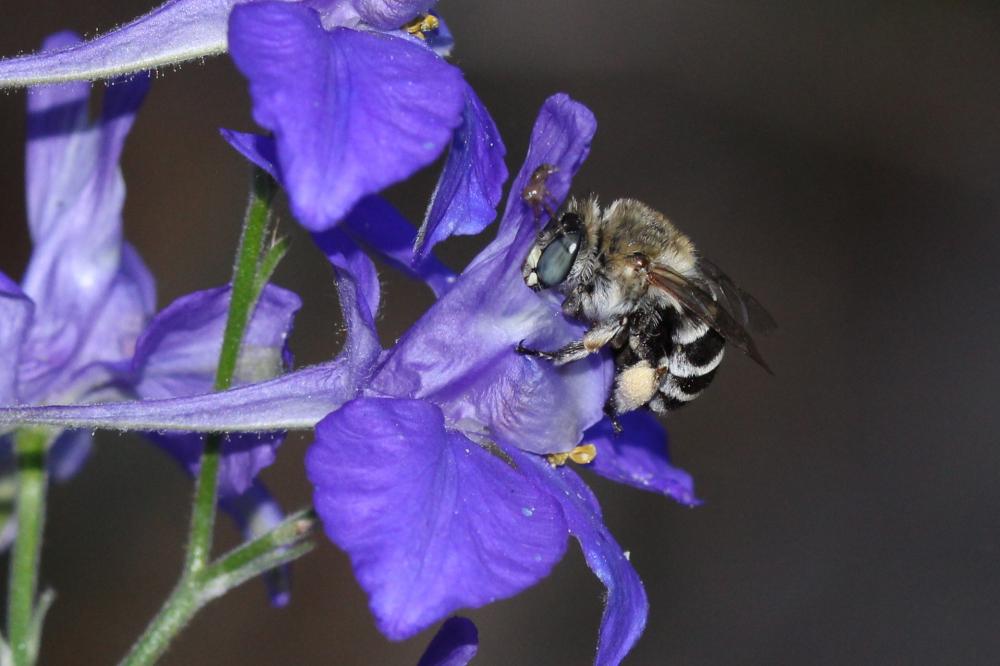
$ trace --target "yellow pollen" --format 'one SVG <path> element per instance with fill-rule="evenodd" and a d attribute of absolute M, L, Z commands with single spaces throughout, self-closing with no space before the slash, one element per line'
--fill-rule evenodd
<path fill-rule="evenodd" d="M 546 457 L 548 461 L 553 467 L 557 467 L 565 465 L 568 460 L 581 465 L 588 464 L 596 458 L 597 452 L 595 445 L 591 444 L 585 444 L 576 447 L 570 451 L 561 453 L 548 454 Z"/>
<path fill-rule="evenodd" d="M 439 28 L 440 22 L 436 16 L 429 14 L 424 14 L 415 18 L 411 21 L 403 26 L 409 33 L 421 39 L 426 39 L 426 33 L 435 31 Z"/>

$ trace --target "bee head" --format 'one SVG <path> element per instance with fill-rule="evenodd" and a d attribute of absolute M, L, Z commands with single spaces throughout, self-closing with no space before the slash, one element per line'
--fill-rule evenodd
<path fill-rule="evenodd" d="M 583 226 L 580 216 L 573 212 L 566 212 L 561 217 L 553 218 L 540 233 L 528 255 L 523 268 L 525 283 L 535 291 L 556 286 L 567 278 L 576 259 L 583 241 Z"/>

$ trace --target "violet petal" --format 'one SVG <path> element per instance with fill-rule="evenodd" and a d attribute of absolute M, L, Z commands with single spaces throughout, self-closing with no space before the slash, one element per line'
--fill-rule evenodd
<path fill-rule="evenodd" d="M 17 386 L 17 372 L 22 346 L 32 319 L 33 305 L 30 299 L 24 295 L 19 286 L 0 271 L 0 404 L 14 405 L 20 402 Z"/>
<path fill-rule="evenodd" d="M 99 79 L 128 74 L 224 52 L 226 48 L 227 16 L 236 0 L 170 0 L 142 17 L 83 43 L 65 44 L 55 50 L 0 60 L 0 87 Z"/>
<path fill-rule="evenodd" d="M 182 297 L 160 312 L 153 320 L 139 342 L 134 361 L 137 396 L 144 399 L 159 399 L 203 394 L 212 391 L 229 307 L 231 287 L 223 287 L 199 292 Z M 234 386 L 273 378 L 286 370 L 286 343 L 294 315 L 302 303 L 294 293 L 269 284 L 262 292 L 246 330 L 234 378 Z M 262 469 L 272 464 L 284 434 L 241 434 L 229 436 L 223 441 L 219 477 L 219 495 L 225 497 L 245 492 Z M 197 434 L 153 434 L 151 440 L 170 454 L 193 475 L 197 473 L 205 438 Z"/>
<path fill-rule="evenodd" d="M 453 616 L 445 621 L 437 632 L 418 662 L 418 666 L 466 666 L 475 656 L 478 650 L 478 632 L 474 623 L 469 619 L 458 616 Z"/>
<path fill-rule="evenodd" d="M 378 195 L 368 195 L 354 207 L 345 220 L 346 229 L 351 236 L 379 255 L 393 266 L 413 278 L 425 281 L 438 298 L 448 291 L 457 278 L 454 273 L 429 252 L 417 265 L 412 262 L 412 249 L 416 236 L 416 230 L 393 205 Z"/>
<path fill-rule="evenodd" d="M 283 180 L 277 161 L 277 150 L 273 137 L 254 133 L 242 132 L 221 127 L 220 134 L 229 144 L 249 161 L 263 169 L 277 181 L 282 184 Z"/>
<path fill-rule="evenodd" d="M 496 210 L 508 172 L 504 162 L 505 148 L 496 125 L 482 102 L 470 87 L 466 86 L 463 120 L 453 137 L 448 155 L 414 248 L 414 261 L 419 263 L 435 244 L 455 234 L 470 235 L 480 233 L 496 217 Z"/>
<path fill-rule="evenodd" d="M 506 445 L 539 453 L 566 451 L 579 443 L 585 429 L 601 420 L 612 373 L 611 362 L 599 355 L 560 368 L 515 353 L 515 346 L 524 339 L 534 348 L 553 349 L 582 335 L 582 326 L 565 318 L 552 294 L 537 294 L 524 285 L 520 267 L 535 230 L 532 210 L 521 202 L 520 191 L 536 167 L 542 163 L 558 166 L 560 178 L 553 183 L 553 196 L 565 196 L 569 180 L 585 159 L 595 126 L 590 111 L 561 94 L 547 100 L 534 127 L 528 158 L 510 198 L 507 215 L 501 224 L 501 235 L 477 256 L 449 290 L 389 351 L 372 385 L 382 393 L 429 399 L 440 405 L 450 420 L 471 419 L 484 425 L 491 436 Z"/>
<path fill-rule="evenodd" d="M 363 198 L 353 207 L 344 220 L 347 230 L 353 238 L 388 261 L 396 268 L 414 278 L 424 280 L 439 298 L 454 282 L 455 274 L 428 251 L 419 263 L 414 263 L 412 252 L 417 232 L 393 205 L 378 195 L 372 194 Z M 283 178 L 277 160 L 275 143 L 272 137 L 223 129 L 220 133 L 228 143 L 250 161 L 266 171 L 279 182 L 283 184 Z"/>
<path fill-rule="evenodd" d="M 648 602 L 643 585 L 628 558 L 604 524 L 598 502 L 588 487 L 573 471 L 566 467 L 553 468 L 543 458 L 515 453 L 515 457 L 525 470 L 534 474 L 539 483 L 545 483 L 561 507 L 570 531 L 579 543 L 589 567 L 607 588 L 595 666 L 618 666 L 644 631 L 648 612 Z"/>
<path fill-rule="evenodd" d="M 121 398 L 121 387 L 115 381 L 126 374 L 138 340 L 155 310 L 155 285 L 152 275 L 134 248 L 127 243 L 123 243 L 120 267 L 108 289 L 106 297 L 94 313 L 91 325 L 85 330 L 69 374 L 64 375 L 58 386 L 53 385 L 46 402 L 57 403 L 94 402 Z"/>
<path fill-rule="evenodd" d="M 459 608 L 479 606 L 514 595 L 544 577 L 564 553 L 566 525 L 556 502 L 498 454 L 489 452 L 459 432 L 447 430 L 441 410 L 426 401 L 360 398 L 346 404 L 317 425 L 316 440 L 305 458 L 308 475 L 315 488 L 314 502 L 329 537 L 349 553 L 359 582 L 370 595 L 370 605 L 381 631 L 392 639 L 405 639 Z"/>
<path fill-rule="evenodd" d="M 258 2 L 235 7 L 230 18 L 230 49 L 235 63 L 249 81 L 255 121 L 275 134 L 278 160 L 294 214 L 308 228 L 317 232 L 338 222 L 360 198 L 404 179 L 436 158 L 461 120 L 464 83 L 458 70 L 427 49 L 402 38 L 341 28 L 324 31 L 318 14 L 307 7 L 285 2 Z"/>
<path fill-rule="evenodd" d="M 693 506 L 700 504 L 694 493 L 694 485 L 690 474 L 671 465 L 669 461 L 666 430 L 650 412 L 636 410 L 619 416 L 619 420 L 623 430 L 620 434 L 615 434 L 610 423 L 606 418 L 584 433 L 584 441 L 596 445 L 598 455 L 587 468 L 603 477 L 640 489 L 662 494 L 682 504 Z"/>
<path fill-rule="evenodd" d="M 374 321 L 380 302 L 380 285 L 375 266 L 367 255 L 340 229 L 330 229 L 313 235 L 315 242 L 326 255 L 335 270 L 341 307 L 347 330 L 347 336 L 341 356 L 346 359 L 351 370 L 351 376 L 356 383 L 366 376 L 382 351 Z"/>
<path fill-rule="evenodd" d="M 596 120 L 592 112 L 585 106 L 560 93 L 549 97 L 544 103 L 533 128 L 527 156 L 519 173 L 513 182 L 497 238 L 511 245 L 512 258 L 520 263 L 538 229 L 533 210 L 522 198 L 522 193 L 536 169 L 543 164 L 554 166 L 556 170 L 546 181 L 553 208 L 557 207 L 568 194 L 572 179 L 587 157 L 596 127 Z"/>
<path fill-rule="evenodd" d="M 155 316 L 138 342 L 133 363 L 136 376 L 135 390 L 143 399 L 159 399 L 203 394 L 212 390 L 228 313 L 231 289 L 227 286 L 197 292 L 181 297 Z M 291 330 L 294 314 L 301 306 L 301 301 L 294 293 L 269 284 L 263 291 L 248 323 L 241 347 L 233 383 L 238 385 L 270 379 L 285 371 L 286 340 Z"/>
<path fill-rule="evenodd" d="M 134 265 L 123 270 L 121 218 L 125 189 L 118 162 L 125 139 L 149 84 L 146 75 L 111 86 L 105 93 L 101 118 L 91 125 L 87 117 L 89 87 L 85 84 L 66 84 L 32 88 L 28 95 L 29 116 L 26 167 L 29 224 L 34 246 L 22 287 L 36 305 L 35 321 L 28 338 L 20 372 L 22 399 L 29 402 L 43 401 L 51 387 L 67 388 L 68 378 L 85 365 L 100 360 L 110 361 L 123 360 L 104 353 L 88 358 L 81 353 L 92 328 L 101 324 L 99 315 L 116 284 L 131 276 L 143 283 L 134 286 L 141 292 L 149 281 L 148 273 Z M 48 46 L 74 39 L 65 32 L 47 41 Z M 113 317 L 142 318 L 147 312 L 115 312 Z"/>
<path fill-rule="evenodd" d="M 56 481 L 65 481 L 76 475 L 88 458 L 93 446 L 93 435 L 91 431 L 85 430 L 70 430 L 61 433 L 52 444 L 48 452 L 47 461 L 48 470 Z"/>
<path fill-rule="evenodd" d="M 239 387 L 223 392 L 178 398 L 61 406 L 23 406 L 0 408 L 0 434 L 22 425 L 50 425 L 68 428 L 106 428 L 118 430 L 224 432 L 264 432 L 278 430 L 311 429 L 320 419 L 357 394 L 357 384 L 349 380 L 350 370 L 344 356 L 330 362 L 298 370 L 269 381 Z"/>
<path fill-rule="evenodd" d="M 373 27 L 384 30 L 390 30 L 398 27 L 408 22 L 434 5 L 437 0 L 352 0 L 352 4 L 364 22 Z"/>

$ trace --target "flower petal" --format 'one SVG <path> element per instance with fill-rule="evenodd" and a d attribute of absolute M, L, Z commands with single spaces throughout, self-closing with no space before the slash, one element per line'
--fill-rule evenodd
<path fill-rule="evenodd" d="M 496 217 L 496 210 L 508 172 L 503 159 L 506 151 L 498 130 L 488 111 L 470 86 L 466 86 L 463 120 L 453 137 L 448 156 L 414 247 L 414 261 L 419 262 L 435 244 L 454 234 L 472 235 L 481 232 Z"/>
<path fill-rule="evenodd" d="M 282 430 L 310 429 L 323 417 L 356 395 L 358 389 L 345 359 L 341 357 L 330 362 L 302 369 L 266 382 L 251 384 L 222 392 L 179 398 L 79 405 L 25 406 L 0 408 L 0 434 L 22 425 L 50 425 L 68 428 L 106 428 L 120 430 L 202 432 L 264 432 Z"/>
<path fill-rule="evenodd" d="M 135 392 L 142 399 L 159 399 L 204 394 L 212 391 L 229 308 L 231 289 L 229 286 L 194 293 L 178 299 L 155 317 L 139 342 L 134 360 Z M 235 386 L 272 378 L 282 373 L 288 365 L 286 341 L 291 329 L 294 315 L 302 303 L 294 293 L 269 284 L 262 292 L 245 333 L 234 378 Z M 272 464 L 284 434 L 272 433 L 263 435 L 246 434 L 227 437 L 223 443 L 219 479 L 219 494 L 224 497 L 244 493 L 262 469 Z M 152 433 L 149 438 L 172 456 L 193 475 L 197 473 L 205 438 L 196 434 L 174 434 Z"/>
<path fill-rule="evenodd" d="M 277 149 L 273 137 L 222 128 L 219 133 L 229 144 L 248 160 L 266 171 L 278 182 L 283 184 L 283 179 L 277 161 Z"/>
<path fill-rule="evenodd" d="M 93 434 L 86 430 L 70 430 L 61 433 L 52 444 L 48 454 L 47 464 L 50 472 L 57 481 L 65 481 L 76 475 L 86 461 L 93 447 Z"/>
<path fill-rule="evenodd" d="M 556 169 L 546 182 L 553 208 L 557 207 L 568 194 L 572 179 L 587 157 L 596 127 L 596 120 L 592 112 L 585 106 L 560 93 L 549 97 L 544 103 L 534 126 L 527 155 L 520 171 L 513 182 L 497 236 L 498 244 L 513 244 L 510 249 L 519 266 L 538 228 L 532 209 L 522 198 L 522 193 L 536 169 L 542 165 L 551 165 Z"/>
<path fill-rule="evenodd" d="M 596 666 L 618 666 L 644 631 L 648 612 L 648 602 L 642 583 L 627 556 L 604 525 L 599 504 L 587 485 L 571 470 L 566 467 L 554 468 L 540 457 L 515 452 L 515 458 L 526 472 L 530 469 L 539 483 L 545 483 L 561 507 L 570 531 L 579 543 L 589 567 L 605 586 L 607 591 L 595 662 Z"/>
<path fill-rule="evenodd" d="M 125 243 L 123 250 L 121 266 L 110 287 L 105 301 L 99 305 L 90 327 L 86 330 L 74 362 L 53 386 L 47 397 L 51 402 L 74 403 L 118 399 L 129 394 L 119 382 L 127 373 L 128 362 L 135 350 L 136 341 L 155 306 L 155 296 L 152 276 L 133 248 Z M 51 447 L 48 459 L 50 473 L 60 482 L 75 476 L 87 459 L 92 449 L 93 437 L 90 430 L 70 430 L 60 434 Z"/>
<path fill-rule="evenodd" d="M 182 297 L 157 314 L 139 340 L 133 363 L 136 378 L 135 391 L 143 399 L 159 399 L 202 394 L 212 390 L 227 318 L 231 292 L 231 288 L 227 286 L 193 293 Z M 286 342 L 291 330 L 294 315 L 301 306 L 301 301 L 295 293 L 269 284 L 262 292 L 245 333 L 234 378 L 234 386 L 274 378 L 286 369 Z"/>
<path fill-rule="evenodd" d="M 406 638 L 457 609 L 480 606 L 515 594 L 543 578 L 564 553 L 566 525 L 555 501 L 509 464 L 502 453 L 491 453 L 458 432 L 446 430 L 442 412 L 426 401 L 362 398 L 349 402 L 317 425 L 315 442 L 305 458 L 308 476 L 316 488 L 314 502 L 329 537 L 349 553 L 361 586 L 370 594 L 370 605 L 382 632 L 392 639 Z"/>
<path fill-rule="evenodd" d="M 597 446 L 597 456 L 587 468 L 596 473 L 612 480 L 644 490 L 660 493 L 688 506 L 695 506 L 701 503 L 694 494 L 693 481 L 689 473 L 671 465 L 669 461 L 666 431 L 653 415 L 644 411 L 633 411 L 618 417 L 623 430 L 620 434 L 614 433 L 610 421 L 605 419 L 584 433 L 584 440 Z"/>
<path fill-rule="evenodd" d="M 417 230 L 387 201 L 378 195 L 370 195 L 359 202 L 345 219 L 345 224 L 351 236 L 379 255 L 393 266 L 411 277 L 425 281 L 438 298 L 447 292 L 456 280 L 456 275 L 429 252 L 417 265 L 412 262 L 412 249 Z"/>
<path fill-rule="evenodd" d="M 438 19 L 438 25 L 437 29 L 423 34 L 425 44 L 436 53 L 444 57 L 450 56 L 454 46 L 454 37 L 448 25 L 441 15 L 435 11 L 428 12 Z"/>
<path fill-rule="evenodd" d="M 339 230 L 331 230 L 317 238 L 336 268 L 342 312 L 350 334 L 344 349 L 334 361 L 296 371 L 269 381 L 239 387 L 223 392 L 169 399 L 70 406 L 0 408 L 0 434 L 18 425 L 42 424 L 86 428 L 110 428 L 122 430 L 250 433 L 311 428 L 322 418 L 356 395 L 378 359 L 381 350 L 375 330 L 372 307 L 377 309 L 379 298 L 377 274 L 371 261 Z"/>
<path fill-rule="evenodd" d="M 0 271 L 0 404 L 14 405 L 20 402 L 17 381 L 17 371 L 21 354 L 21 349 L 33 316 L 33 305 L 30 299 L 24 295 L 19 286 Z"/>
<path fill-rule="evenodd" d="M 389 30 L 400 27 L 420 14 L 425 12 L 436 3 L 436 0 L 352 0 L 352 4 L 364 22 L 373 27 L 384 30 Z"/>
<path fill-rule="evenodd" d="M 344 221 L 352 238 L 378 254 L 394 266 L 411 277 L 425 281 L 438 298 L 448 290 L 455 279 L 455 274 L 428 251 L 419 262 L 414 263 L 412 251 L 416 236 L 416 230 L 390 203 L 381 197 L 373 194 L 362 198 L 350 211 Z M 283 178 L 277 161 L 276 148 L 273 137 L 222 129 L 221 134 L 229 144 L 250 161 L 266 171 L 279 182 L 283 184 Z"/>
<path fill-rule="evenodd" d="M 271 465 L 276 458 L 277 449 L 283 441 L 284 433 L 261 434 L 242 433 L 225 436 L 222 443 L 218 492 L 222 499 L 242 494 L 248 490 L 261 471 Z M 206 436 L 192 433 L 146 433 L 147 438 L 169 455 L 193 477 L 198 473 Z"/>
<path fill-rule="evenodd" d="M 445 621 L 434 637 L 419 661 L 417 666 L 466 666 L 475 656 L 478 650 L 478 632 L 474 623 L 469 619 L 458 616 L 454 616 Z"/>
<path fill-rule="evenodd" d="M 507 216 L 501 226 L 501 235 L 474 259 L 445 296 L 438 301 L 388 353 L 372 385 L 383 394 L 428 399 L 440 405 L 450 420 L 471 419 L 487 427 L 489 435 L 505 445 L 539 453 L 565 451 L 579 443 L 585 429 L 601 420 L 612 375 L 611 361 L 599 356 L 558 368 L 514 353 L 516 345 L 524 339 L 536 348 L 555 348 L 582 336 L 583 326 L 565 319 L 552 295 L 533 293 L 522 281 L 521 266 L 527 246 L 516 233 L 519 228 L 527 242 L 535 237 L 531 209 L 520 201 L 520 190 L 513 190 Z M 559 94 L 546 102 L 536 124 L 528 159 L 518 180 L 521 190 L 534 168 L 543 163 L 556 164 L 565 180 L 572 176 L 587 154 L 594 126 L 588 109 Z M 560 179 L 555 195 L 566 195 Z"/>
<path fill-rule="evenodd" d="M 278 526 L 284 519 L 284 513 L 268 491 L 261 483 L 255 481 L 252 486 L 240 495 L 220 499 L 220 507 L 230 515 L 241 530 L 244 540 L 249 541 L 261 536 Z M 264 574 L 270 601 L 274 607 L 285 607 L 290 601 L 290 566 L 286 564 L 270 570 Z"/>
<path fill-rule="evenodd" d="M 16 58 L 0 59 L 0 87 L 19 86 L 66 81 L 88 81 L 132 73 L 226 52 L 226 19 L 236 0 L 170 0 L 147 14 L 121 27 L 82 43 L 62 45 L 59 49 Z"/>
<path fill-rule="evenodd" d="M 313 239 L 325 254 L 335 270 L 341 307 L 347 330 L 347 338 L 341 355 L 351 369 L 351 375 L 355 384 L 366 375 L 382 351 L 374 321 L 380 302 L 380 286 L 376 268 L 372 262 L 345 233 L 338 229 L 330 229 L 325 232 L 314 234 Z"/>
<path fill-rule="evenodd" d="M 89 90 L 87 84 L 67 84 L 30 89 L 28 99 L 29 112 L 26 166 L 29 224 L 35 247 L 23 282 L 24 291 L 36 303 L 36 315 L 20 368 L 22 399 L 29 402 L 44 402 L 51 387 L 67 388 L 68 378 L 93 361 L 123 361 L 127 356 L 110 357 L 108 340 L 98 357 L 86 357 L 82 352 L 117 282 L 131 274 L 122 276 L 123 251 L 121 214 L 125 190 L 118 163 L 125 139 L 149 84 L 146 75 L 110 87 L 105 94 L 101 118 L 91 126 L 87 121 Z M 114 312 L 115 316 L 127 316 L 132 323 L 145 317 L 146 311 L 128 313 Z M 67 41 L 66 33 L 49 40 L 49 44 Z M 138 281 L 149 277 L 133 275 Z"/>
<path fill-rule="evenodd" d="M 257 123 L 275 133 L 279 164 L 295 215 L 309 230 L 323 230 L 338 222 L 360 198 L 404 179 L 436 158 L 461 120 L 464 84 L 459 71 L 429 50 L 406 39 L 340 28 L 325 32 L 316 11 L 294 3 L 258 2 L 234 7 L 230 22 L 230 46 L 233 60 L 248 79 Z"/>
<path fill-rule="evenodd" d="M 80 402 L 95 402 L 122 398 L 122 387 L 116 383 L 126 373 L 139 338 L 155 310 L 155 287 L 152 275 L 134 248 L 126 242 L 122 249 L 121 263 L 105 298 L 94 314 L 90 327 L 85 331 L 69 373 L 65 373 L 57 385 L 53 385 L 45 402 L 69 404 Z"/>

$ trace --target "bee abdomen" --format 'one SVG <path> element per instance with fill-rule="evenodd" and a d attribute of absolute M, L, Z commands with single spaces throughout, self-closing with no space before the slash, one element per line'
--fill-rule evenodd
<path fill-rule="evenodd" d="M 711 382 L 723 357 L 725 340 L 715 331 L 702 324 L 687 322 L 677 328 L 673 336 L 674 344 L 673 352 L 660 365 L 667 370 L 661 382 L 658 393 L 650 403 L 651 408 L 658 412 L 672 411 L 693 401 Z"/>

